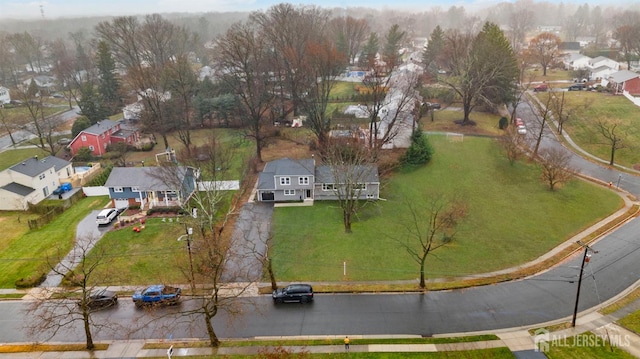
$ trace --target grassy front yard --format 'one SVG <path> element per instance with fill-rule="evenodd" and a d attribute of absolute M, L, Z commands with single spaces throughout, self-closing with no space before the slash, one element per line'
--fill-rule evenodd
<path fill-rule="evenodd" d="M 1 212 L 0 217 L 3 233 L 0 240 L 0 288 L 14 288 L 16 280 L 41 273 L 46 273 L 50 270 L 47 266 L 47 257 L 53 257 L 60 253 L 65 256 L 73 245 L 77 224 L 92 210 L 103 207 L 107 201 L 107 197 L 89 197 L 80 201 L 46 226 L 36 230 L 28 230 L 27 218 L 37 217 L 35 215 L 13 212 Z"/>
<path fill-rule="evenodd" d="M 427 260 L 427 271 L 430 278 L 460 276 L 497 270 L 535 259 L 596 221 L 605 217 L 621 206 L 622 200 L 610 191 L 582 181 L 574 180 L 556 192 L 550 192 L 539 179 L 540 173 L 534 164 L 519 162 L 511 166 L 493 139 L 466 136 L 463 142 L 449 142 L 442 136 L 429 136 L 436 150 L 434 160 L 427 166 L 413 172 L 396 174 L 385 184 L 381 196 L 385 199 L 362 210 L 353 226 L 353 234 L 344 234 L 341 212 L 335 202 L 315 202 L 314 207 L 289 207 L 275 209 L 273 221 L 274 243 L 272 256 L 278 279 L 284 281 L 310 280 L 321 281 L 414 279 L 418 277 L 418 268 L 397 241 L 408 238 L 406 226 L 410 224 L 407 201 L 419 204 L 426 201 L 431 193 L 439 192 L 464 198 L 468 204 L 468 216 L 460 228 L 453 243 L 436 251 Z M 345 261 L 347 275 L 343 275 Z"/>

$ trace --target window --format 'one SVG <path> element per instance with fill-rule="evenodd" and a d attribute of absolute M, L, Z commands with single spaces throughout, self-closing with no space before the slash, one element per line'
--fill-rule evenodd
<path fill-rule="evenodd" d="M 280 177 L 280 185 L 290 185 L 290 177 Z"/>
<path fill-rule="evenodd" d="M 373 194 L 368 194 L 367 193 L 366 198 L 370 199 L 374 199 L 375 197 L 375 195 Z"/>
<path fill-rule="evenodd" d="M 113 191 L 119 193 L 123 192 L 123 187 L 115 187 L 114 186 Z"/>
<path fill-rule="evenodd" d="M 335 190 L 335 185 L 333 184 L 326 184 L 326 183 L 322 185 L 322 190 L 325 191 L 331 191 Z"/>
<path fill-rule="evenodd" d="M 95 151 L 93 150 L 95 149 L 93 145 L 91 145 L 88 147 L 91 151 Z"/>
<path fill-rule="evenodd" d="M 49 192 L 48 187 L 44 187 L 43 189 L 43 193 L 46 198 L 49 194 Z"/>
<path fill-rule="evenodd" d="M 355 184 L 353 187 L 354 190 L 366 190 L 366 184 L 362 184 L 362 183 L 360 184 Z"/>
<path fill-rule="evenodd" d="M 81 141 L 86 142 L 87 140 L 87 139 L 85 135 L 82 135 L 81 137 Z"/>
<path fill-rule="evenodd" d="M 295 190 L 284 190 L 284 195 L 287 196 L 294 196 L 295 194 Z"/>
<path fill-rule="evenodd" d="M 132 192 L 140 192 L 139 188 L 138 186 L 135 186 L 131 187 Z"/>
<path fill-rule="evenodd" d="M 103 132 L 101 135 L 102 140 L 103 139 L 105 138 L 105 134 Z"/>
<path fill-rule="evenodd" d="M 39 180 L 41 180 L 45 178 L 47 176 L 45 175 L 47 174 L 43 173 L 39 175 Z"/>
<path fill-rule="evenodd" d="M 308 185 L 309 183 L 309 177 L 299 177 L 298 179 L 299 185 Z"/>

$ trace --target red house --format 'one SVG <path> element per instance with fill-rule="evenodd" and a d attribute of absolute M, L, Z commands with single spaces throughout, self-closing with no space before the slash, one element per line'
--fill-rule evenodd
<path fill-rule="evenodd" d="M 103 120 L 88 128 L 80 132 L 71 142 L 68 146 L 71 150 L 72 155 L 76 155 L 81 147 L 85 147 L 89 148 L 94 156 L 102 156 L 106 151 L 107 145 L 122 142 L 131 145 L 140 139 L 139 133 L 136 129 L 124 127 L 122 121 Z"/>
<path fill-rule="evenodd" d="M 617 95 L 626 91 L 633 96 L 637 96 L 640 92 L 640 74 L 627 70 L 623 70 L 611 74 L 608 80 L 612 88 Z"/>

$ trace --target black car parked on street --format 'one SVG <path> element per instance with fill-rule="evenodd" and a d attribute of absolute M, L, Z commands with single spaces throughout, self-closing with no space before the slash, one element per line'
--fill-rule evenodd
<path fill-rule="evenodd" d="M 311 286 L 307 284 L 292 284 L 284 288 L 280 288 L 275 290 L 272 295 L 274 303 L 293 302 L 307 303 L 313 301 L 313 290 Z"/>

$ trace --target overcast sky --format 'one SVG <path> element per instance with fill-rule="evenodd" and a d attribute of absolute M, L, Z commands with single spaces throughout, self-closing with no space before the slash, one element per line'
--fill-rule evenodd
<path fill-rule="evenodd" d="M 401 0 L 397 1 L 389 0 L 295 0 L 291 1 L 279 0 L 47 0 L 43 1 L 31 0 L 0 0 L 0 18 L 27 19 L 42 18 L 41 9 L 43 10 L 45 18 L 74 17 L 100 15 L 110 15 L 114 16 L 156 13 L 181 12 L 219 12 L 264 10 L 275 4 L 286 2 L 293 4 L 315 4 L 324 8 L 337 7 L 366 7 L 381 10 L 388 8 L 403 10 L 412 9 L 422 11 L 434 6 L 439 6 L 446 8 L 452 5 L 463 6 L 467 8 L 495 4 L 498 0 Z"/>

